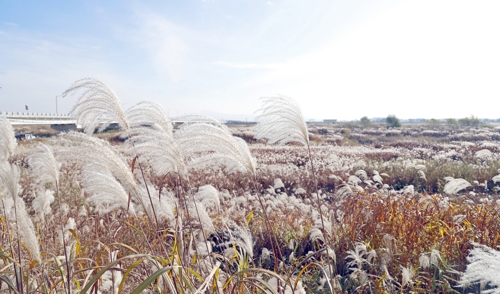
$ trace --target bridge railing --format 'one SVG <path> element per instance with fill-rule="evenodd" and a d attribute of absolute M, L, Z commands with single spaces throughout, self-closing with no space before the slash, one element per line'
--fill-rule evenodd
<path fill-rule="evenodd" d="M 16 125 L 25 125 L 48 124 L 76 124 L 76 120 L 68 115 L 66 114 L 43 113 L 29 112 L 8 112 L 0 111 L 0 115 L 5 117 L 9 120 L 11 124 Z"/>
<path fill-rule="evenodd" d="M 39 117 L 47 117 L 56 118 L 67 119 L 71 119 L 71 117 L 67 114 L 59 114 L 49 113 L 29 112 L 18 112 L 0 111 L 0 115 L 6 116 L 8 118 L 22 118 L 26 117 L 30 118 Z"/>

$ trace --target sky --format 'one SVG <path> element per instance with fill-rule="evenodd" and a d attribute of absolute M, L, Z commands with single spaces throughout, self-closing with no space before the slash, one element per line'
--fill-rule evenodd
<path fill-rule="evenodd" d="M 87 1 L 47 1 L 0 0 L 0 111 L 24 111 L 26 104 L 32 112 L 56 112 L 56 100 L 59 113 L 68 113 L 78 97 L 59 97 L 76 80 L 87 77 L 96 78 L 108 85 L 117 95 L 125 109 L 140 101 L 151 100 L 159 102 L 170 117 L 196 113 L 207 114 L 222 119 L 252 119 L 262 104 L 259 98 L 280 95 L 288 96 L 298 101 L 306 119 L 357 120 L 364 116 L 383 117 L 393 114 L 400 118 L 461 118 L 473 115 L 482 118 L 500 118 L 496 105 L 500 95 L 500 1 L 421 0 L 417 1 L 369 0 L 278 0 L 274 1 L 240 0 L 133 1 L 129 0 Z"/>

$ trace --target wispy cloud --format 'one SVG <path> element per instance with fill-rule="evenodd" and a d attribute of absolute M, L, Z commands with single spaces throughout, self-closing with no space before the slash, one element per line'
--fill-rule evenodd
<path fill-rule="evenodd" d="M 180 82 L 187 74 L 186 67 L 186 62 L 190 49 L 187 39 L 194 33 L 187 28 L 176 24 L 168 20 L 160 15 L 150 11 L 146 11 L 138 14 L 138 28 L 132 32 L 131 40 L 141 45 L 152 57 L 152 61 L 160 72 L 167 72 L 169 76 L 174 83 Z"/>
<path fill-rule="evenodd" d="M 5 24 L 11 27 L 19 27 L 20 25 L 16 23 L 10 22 L 5 22 Z"/>

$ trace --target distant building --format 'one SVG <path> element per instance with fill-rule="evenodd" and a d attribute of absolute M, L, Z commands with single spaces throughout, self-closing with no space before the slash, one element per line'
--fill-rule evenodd
<path fill-rule="evenodd" d="M 324 119 L 323 122 L 326 123 L 336 123 L 337 121 L 337 119 Z"/>

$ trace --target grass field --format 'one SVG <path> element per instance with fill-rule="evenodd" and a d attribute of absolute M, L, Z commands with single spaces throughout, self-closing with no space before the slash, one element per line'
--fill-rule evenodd
<path fill-rule="evenodd" d="M 389 129 L 382 125 L 311 124 L 293 140 L 275 133 L 265 137 L 267 129 L 235 125 L 228 128 L 213 120 L 197 117 L 195 121 L 175 128 L 159 119 L 146 126 L 137 118 L 148 111 L 159 116 L 152 105 L 139 104 L 142 112 L 127 111 L 123 117 L 122 131 L 92 134 L 95 126 L 86 125 L 87 134 L 74 132 L 31 141 L 15 142 L 13 129 L 5 119 L 1 119 L 0 154 L 1 163 L 0 182 L 2 203 L 0 209 L 1 290 L 8 293 L 216 293 L 463 293 L 498 290 L 499 251 L 492 249 L 499 245 L 500 132 L 492 127 L 463 128 L 429 125 L 405 125 L 397 129 Z M 274 139 L 291 141 L 286 144 L 272 144 Z"/>

